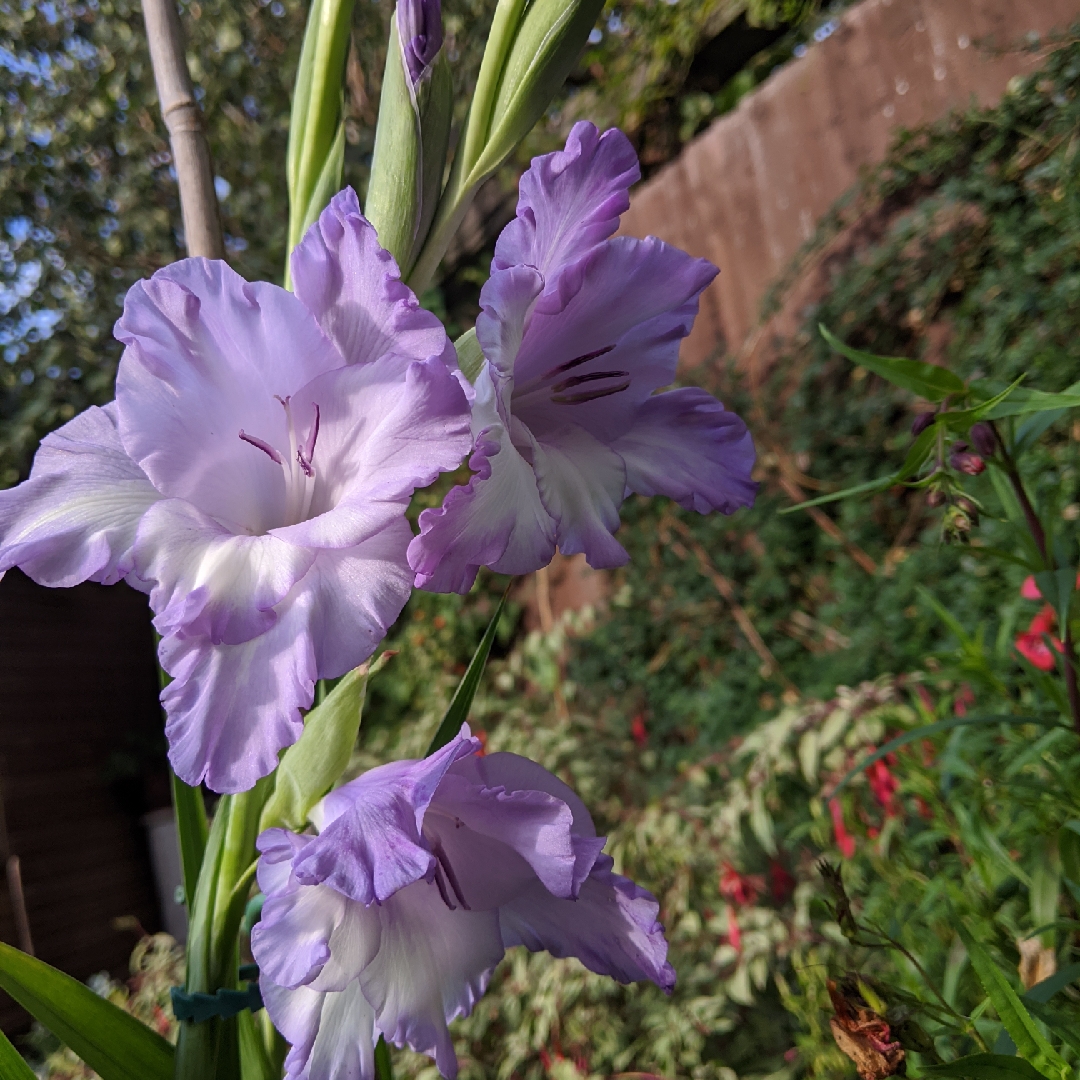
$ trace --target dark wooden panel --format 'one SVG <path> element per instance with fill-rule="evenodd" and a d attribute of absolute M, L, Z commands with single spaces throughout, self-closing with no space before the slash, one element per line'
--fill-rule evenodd
<path fill-rule="evenodd" d="M 123 976 L 134 940 L 131 933 L 112 926 L 117 917 L 133 915 L 149 930 L 158 929 L 158 908 L 140 815 L 167 801 L 152 633 L 146 597 L 122 584 L 108 588 L 91 584 L 63 590 L 44 589 L 14 570 L 0 580 L 0 784 L 11 852 L 20 856 L 31 931 L 37 956 L 82 980 L 101 969 Z M 8 895 L 0 881 L 0 940 L 17 943 Z M 0 1027 L 17 1031 L 27 1019 L 6 996 L 0 996 Z"/>

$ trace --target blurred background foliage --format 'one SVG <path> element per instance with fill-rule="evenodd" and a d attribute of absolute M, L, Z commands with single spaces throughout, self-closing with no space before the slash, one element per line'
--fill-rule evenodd
<path fill-rule="evenodd" d="M 514 955 L 472 1018 L 458 1025 L 464 1075 L 560 1079 L 642 1070 L 698 1078 L 841 1076 L 853 1071 L 831 1040 L 825 979 L 858 969 L 899 1009 L 931 996 L 910 963 L 888 950 L 858 950 L 840 934 L 814 861 L 822 852 L 840 861 L 859 912 L 896 923 L 896 932 L 958 1009 L 974 1009 L 979 993 L 953 933 L 950 906 L 966 915 L 1006 969 L 1021 970 L 1025 938 L 1046 906 L 1075 919 L 1072 894 L 1036 874 L 1040 859 L 1051 868 L 1058 830 L 1080 812 L 1061 776 L 1077 767 L 1072 736 L 1028 725 L 960 729 L 899 753 L 882 773 L 863 775 L 840 800 L 840 832 L 827 793 L 866 748 L 913 724 L 972 707 L 1013 715 L 1039 698 L 1039 682 L 1011 646 L 1033 606 L 1018 595 L 1024 571 L 986 556 L 1008 538 L 990 511 L 965 546 L 943 545 L 938 519 L 917 493 L 895 490 L 826 508 L 823 518 L 776 513 L 791 503 L 791 483 L 812 495 L 889 473 L 908 447 L 912 399 L 830 353 L 815 330 L 820 320 L 857 348 L 936 360 L 959 370 L 1057 391 L 1080 378 L 1075 312 L 1080 309 L 1079 43 L 1047 51 L 1042 72 L 1016 83 L 999 106 L 902 136 L 888 159 L 822 227 L 771 300 L 776 308 L 845 230 L 860 224 L 863 243 L 832 263 L 828 283 L 780 344 L 770 378 L 744 386 L 723 357 L 706 376 L 750 421 L 761 451 L 759 504 L 733 519 L 701 518 L 659 501 L 630 500 L 620 535 L 632 562 L 609 577 L 606 604 L 544 632 L 526 632 L 521 602 L 512 604 L 474 720 L 492 747 L 527 752 L 575 783 L 611 836 L 621 867 L 657 891 L 681 980 L 673 1005 L 651 988 L 610 986 L 572 962 Z M 129 284 L 183 253 L 176 192 L 136 7 L 121 0 L 0 0 L 0 85 L 5 133 L 0 162 L 0 485 L 24 476 L 38 438 L 88 404 L 109 399 L 118 353 L 110 332 Z M 569 85 L 521 153 L 550 149 L 578 116 L 625 126 L 651 170 L 815 36 L 831 34 L 837 10 L 802 3 L 610 2 Z M 192 64 L 210 131 L 231 263 L 245 276 L 280 280 L 286 209 L 283 166 L 290 90 L 305 12 L 298 2 L 184 3 Z M 400 654 L 372 686 L 356 768 L 423 748 L 506 583 L 489 575 L 467 599 L 415 594 L 387 643 Z M 363 191 L 390 3 L 358 0 L 348 78 L 347 179 Z M 1062 416 L 1025 459 L 1025 475 L 1041 508 L 1076 545 L 1079 428 Z M 469 326 L 494 235 L 482 230 L 426 301 L 458 331 Z M 474 76 L 490 0 L 447 3 L 448 43 L 462 90 Z M 1062 967 L 1075 959 L 1070 927 L 1040 938 Z M 938 1025 L 940 1052 L 960 1052 L 964 1040 Z M 952 614 L 951 630 L 918 587 L 922 585 Z M 968 487 L 993 508 L 989 485 L 980 477 Z M 423 1061 L 402 1057 L 403 1075 L 422 1075 Z M 498 182 L 511 191 L 517 161 Z"/>

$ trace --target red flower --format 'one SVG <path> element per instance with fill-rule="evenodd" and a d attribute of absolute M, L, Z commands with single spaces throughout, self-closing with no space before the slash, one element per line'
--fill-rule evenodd
<path fill-rule="evenodd" d="M 1028 630 L 1018 635 L 1014 643 L 1017 651 L 1039 670 L 1050 671 L 1055 667 L 1056 661 L 1046 639 L 1049 638 L 1050 643 L 1060 654 L 1065 650 L 1061 640 L 1051 633 L 1056 624 L 1056 617 L 1052 605 L 1046 604 L 1032 620 Z"/>
<path fill-rule="evenodd" d="M 829 806 L 833 822 L 835 839 L 843 857 L 849 859 L 853 857 L 856 846 L 855 839 L 847 831 L 844 822 L 842 806 L 836 798 L 830 800 Z"/>
<path fill-rule="evenodd" d="M 796 886 L 796 880 L 778 859 L 773 859 L 770 865 L 769 872 L 770 890 L 773 901 L 779 905 L 786 903 L 793 893 Z"/>
<path fill-rule="evenodd" d="M 631 733 L 634 740 L 637 745 L 642 748 L 647 744 L 647 732 L 643 714 L 638 714 L 633 719 L 631 725 Z"/>
<path fill-rule="evenodd" d="M 968 709 L 975 704 L 975 696 L 969 685 L 965 683 L 957 693 L 954 698 L 954 711 L 957 716 L 962 717 L 966 716 Z"/>
<path fill-rule="evenodd" d="M 724 862 L 722 866 L 719 887 L 720 894 L 731 903 L 739 906 L 743 906 L 754 903 L 763 889 L 764 883 L 760 876 L 741 875 L 730 863 Z"/>
<path fill-rule="evenodd" d="M 878 759 L 867 770 L 869 784 L 876 799 L 884 809 L 887 817 L 895 816 L 897 809 L 895 802 L 895 796 L 899 786 L 899 782 L 890 770 L 886 761 Z"/>

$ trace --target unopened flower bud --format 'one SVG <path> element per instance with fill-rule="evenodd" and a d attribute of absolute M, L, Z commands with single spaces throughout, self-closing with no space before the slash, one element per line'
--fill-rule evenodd
<path fill-rule="evenodd" d="M 916 416 L 911 426 L 911 434 L 916 437 L 928 428 L 935 418 L 935 413 L 930 411 L 920 413 Z"/>
<path fill-rule="evenodd" d="M 946 502 L 946 497 L 943 491 L 937 488 L 933 488 L 927 493 L 926 502 L 929 507 L 934 508 L 942 506 Z"/>
<path fill-rule="evenodd" d="M 979 475 L 985 468 L 985 461 L 980 455 L 969 450 L 966 443 L 957 442 L 954 446 L 949 458 L 949 464 L 953 469 L 971 476 Z"/>
<path fill-rule="evenodd" d="M 397 28 L 402 51 L 411 81 L 415 85 L 430 67 L 443 44 L 443 32 L 440 0 L 399 0 L 396 9 Z"/>
<path fill-rule="evenodd" d="M 978 422 L 971 427 L 969 434 L 970 441 L 976 451 L 985 458 L 993 456 L 997 449 L 997 439 L 993 427 L 985 422 Z"/>
<path fill-rule="evenodd" d="M 956 506 L 970 520 L 971 524 L 977 526 L 979 523 L 979 507 L 970 499 L 961 495 L 956 501 Z"/>

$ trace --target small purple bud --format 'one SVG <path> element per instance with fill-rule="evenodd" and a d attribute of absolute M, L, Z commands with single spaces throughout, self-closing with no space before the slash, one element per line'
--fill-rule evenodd
<path fill-rule="evenodd" d="M 443 42 L 443 32 L 440 0 L 398 0 L 396 11 L 398 33 L 411 82 L 414 86 L 438 54 Z"/>
<path fill-rule="evenodd" d="M 935 413 L 929 411 L 918 414 L 915 418 L 911 426 L 911 434 L 916 437 L 926 430 L 935 419 Z"/>
<path fill-rule="evenodd" d="M 969 432 L 969 438 L 976 451 L 984 457 L 990 457 L 994 455 L 997 449 L 997 439 L 993 427 L 985 422 L 978 422 L 972 426 Z"/>
<path fill-rule="evenodd" d="M 985 468 L 985 462 L 981 456 L 969 450 L 967 443 L 959 441 L 954 444 L 949 457 L 949 464 L 953 469 L 971 476 L 979 475 Z"/>
<path fill-rule="evenodd" d="M 929 507 L 934 508 L 940 507 L 945 503 L 946 499 L 945 493 L 941 490 L 937 488 L 932 488 L 928 493 L 926 497 L 926 502 Z"/>

